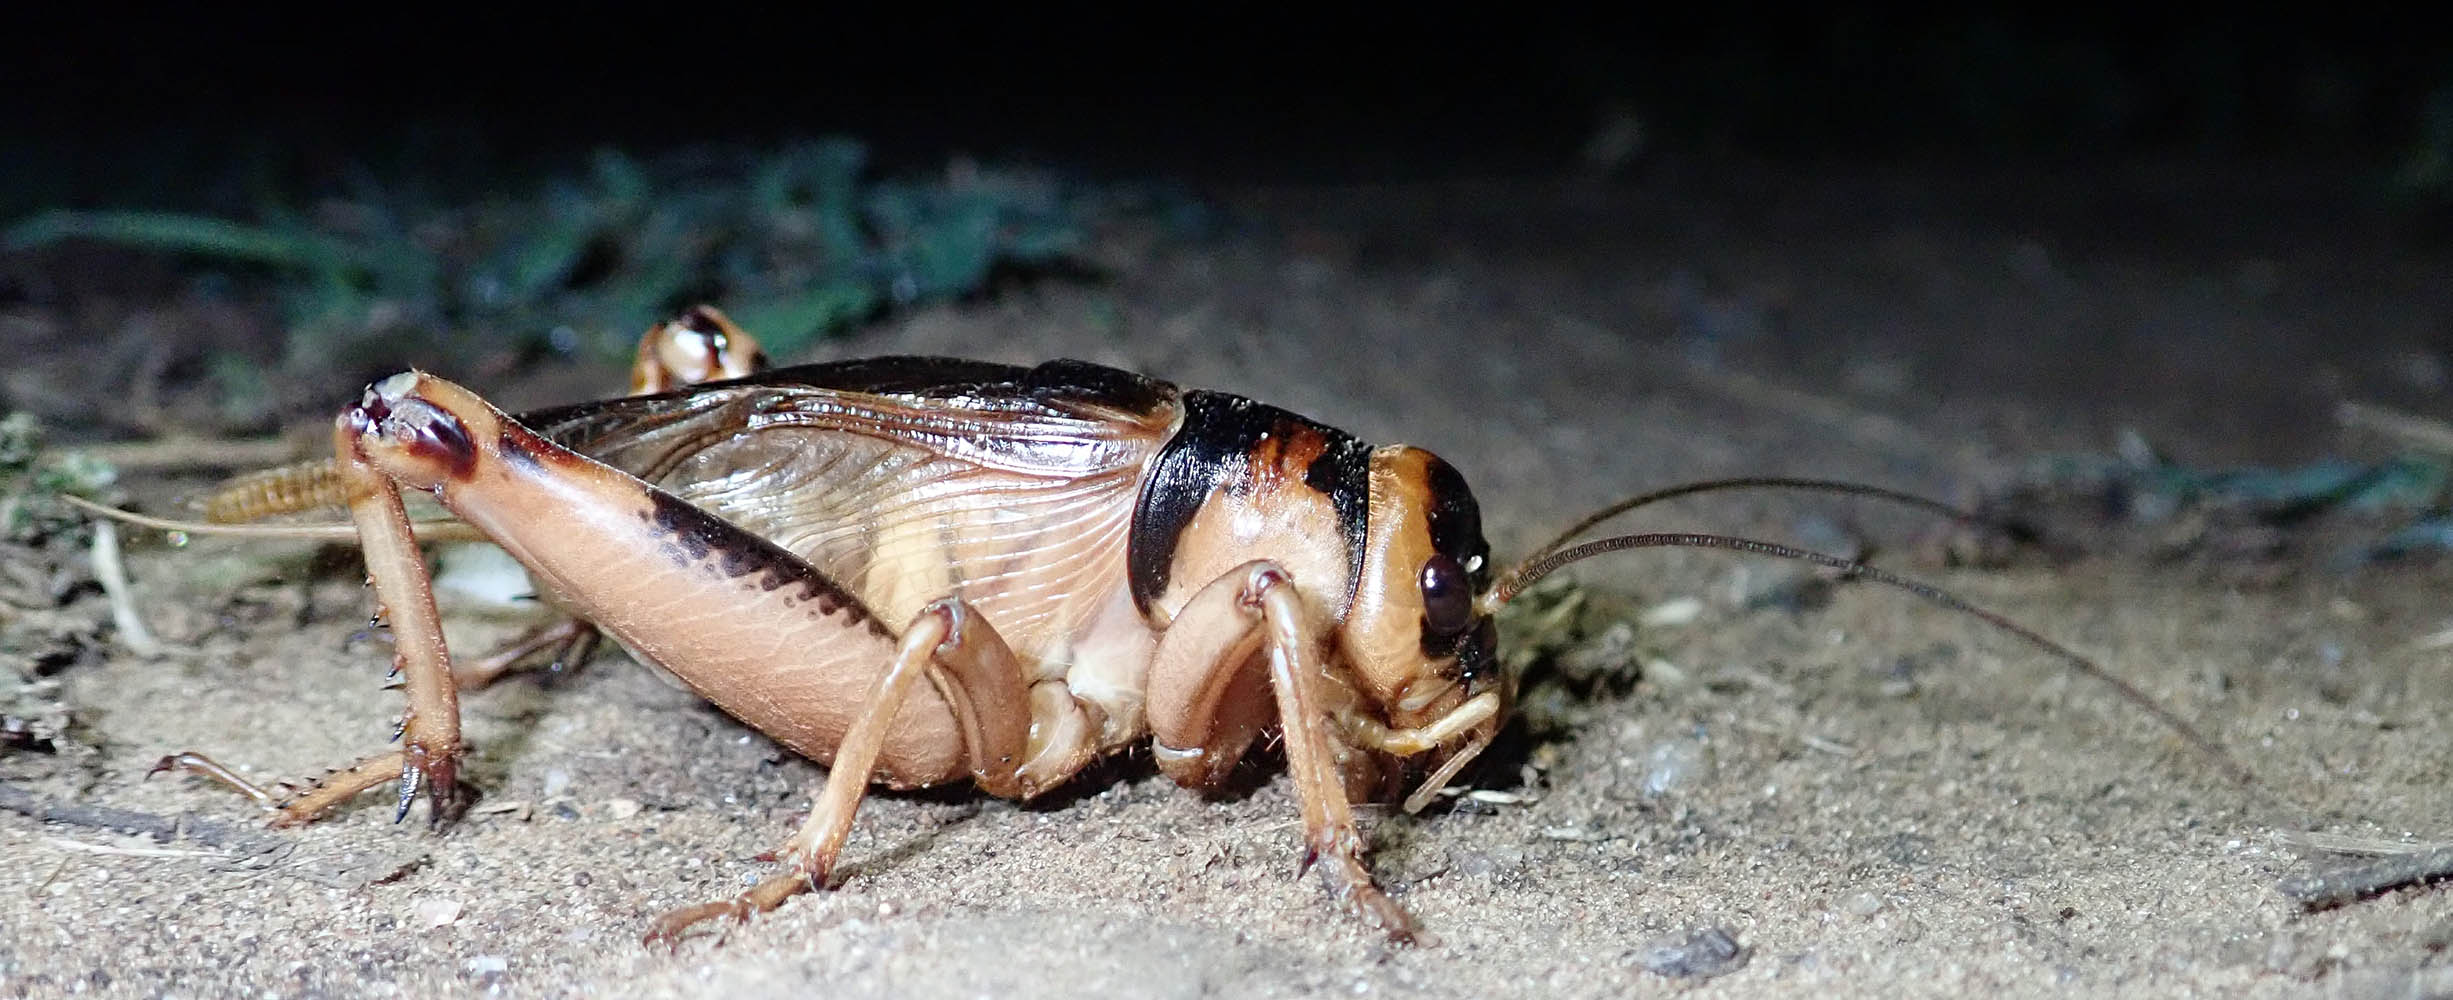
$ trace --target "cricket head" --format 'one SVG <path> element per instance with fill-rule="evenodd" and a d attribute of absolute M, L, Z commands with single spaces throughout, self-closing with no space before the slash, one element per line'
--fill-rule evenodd
<path fill-rule="evenodd" d="M 1417 808 L 1493 741 L 1505 718 L 1511 693 L 1497 659 L 1496 605 L 1483 600 L 1493 576 L 1478 504 L 1461 474 L 1428 450 L 1400 445 L 1373 449 L 1369 470 L 1368 522 L 1360 575 L 1338 640 L 1362 693 L 1380 707 L 1381 720 L 1353 720 L 1347 727 L 1359 743 L 1431 766 L 1433 775 L 1406 801 L 1409 809 Z"/>

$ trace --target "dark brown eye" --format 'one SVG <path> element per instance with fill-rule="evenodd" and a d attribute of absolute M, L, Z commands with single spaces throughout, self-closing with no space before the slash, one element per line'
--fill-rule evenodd
<path fill-rule="evenodd" d="M 1456 560 L 1443 553 L 1432 557 L 1426 562 L 1421 573 L 1420 583 L 1423 599 L 1425 628 L 1432 633 L 1443 636 L 1452 636 L 1463 632 L 1470 624 L 1473 600 L 1468 574 Z"/>

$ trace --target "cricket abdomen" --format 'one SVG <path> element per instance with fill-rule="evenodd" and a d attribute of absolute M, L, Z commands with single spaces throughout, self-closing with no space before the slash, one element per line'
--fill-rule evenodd
<path fill-rule="evenodd" d="M 894 653 L 897 630 L 846 590 L 782 548 L 643 482 L 545 441 L 504 418 L 496 428 L 471 427 L 476 459 L 434 490 L 439 501 L 513 554 L 554 602 L 602 629 L 738 719 L 811 759 L 829 763 Z M 945 782 L 968 775 L 953 714 L 937 691 L 915 690 L 891 725 L 874 779 L 900 788 Z M 474 424 L 466 408 L 452 407 L 455 415 Z"/>

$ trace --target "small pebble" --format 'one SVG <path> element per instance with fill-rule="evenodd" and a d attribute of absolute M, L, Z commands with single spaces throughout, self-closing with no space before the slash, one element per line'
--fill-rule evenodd
<path fill-rule="evenodd" d="M 1710 749 L 1699 739 L 1681 737 L 1660 741 L 1647 751 L 1641 789 L 1648 797 L 1659 797 L 1700 782 L 1709 780 L 1714 770 L 1714 761 Z"/>
<path fill-rule="evenodd" d="M 1750 950 L 1741 945 L 1725 927 L 1711 926 L 1694 928 L 1654 938 L 1635 949 L 1630 955 L 1632 962 L 1655 974 L 1672 978 L 1712 978 L 1742 969 L 1750 959 Z"/>
<path fill-rule="evenodd" d="M 1691 624 L 1701 616 L 1705 606 L 1700 599 L 1692 597 L 1681 597 L 1662 602 L 1643 611 L 1639 617 L 1639 624 L 1646 628 L 1671 628 Z"/>
<path fill-rule="evenodd" d="M 444 898 L 430 897 L 421 900 L 415 904 L 414 911 L 417 921 L 423 926 L 429 928 L 439 928 L 455 922 L 463 912 L 464 906 L 460 901 Z"/>

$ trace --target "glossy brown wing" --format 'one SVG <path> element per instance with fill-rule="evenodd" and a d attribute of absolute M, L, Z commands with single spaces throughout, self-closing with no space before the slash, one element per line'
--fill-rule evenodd
<path fill-rule="evenodd" d="M 759 378 L 533 415 L 531 427 L 658 485 L 801 556 L 891 623 L 901 623 L 932 599 L 959 595 L 985 614 L 1018 653 L 1031 660 L 1059 659 L 1084 622 L 1124 594 L 1127 540 L 1144 468 L 1175 427 L 1179 407 L 1173 387 L 1086 365 L 1024 369 L 945 361 L 954 377 L 930 381 L 897 367 L 901 381 L 846 377 L 840 369 L 785 369 Z"/>

